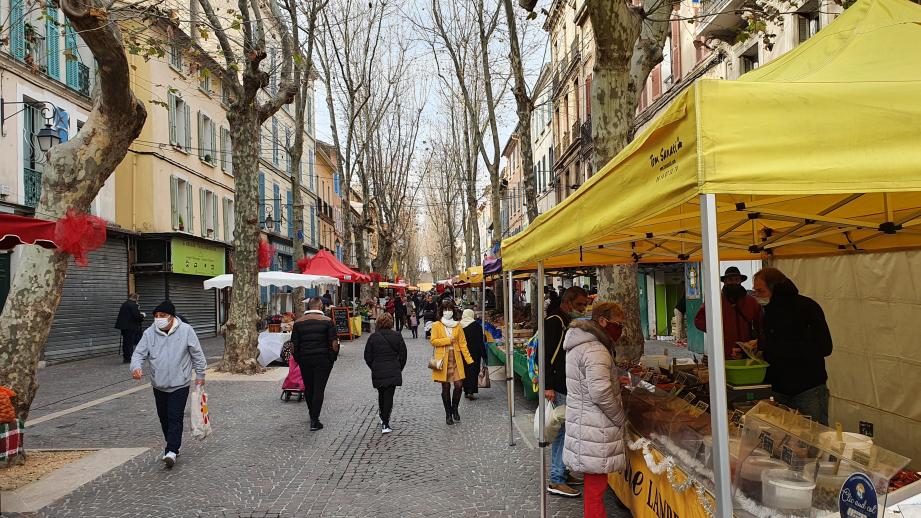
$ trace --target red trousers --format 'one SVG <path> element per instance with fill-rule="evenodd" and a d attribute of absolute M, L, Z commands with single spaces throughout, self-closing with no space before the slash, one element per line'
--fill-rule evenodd
<path fill-rule="evenodd" d="M 584 494 L 583 498 L 584 514 L 584 518 L 606 518 L 607 516 L 603 499 L 608 486 L 608 476 L 605 474 L 596 474 L 584 473 Z"/>

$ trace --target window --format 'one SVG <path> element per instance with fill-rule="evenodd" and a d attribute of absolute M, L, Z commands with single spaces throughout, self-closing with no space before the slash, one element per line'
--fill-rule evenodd
<path fill-rule="evenodd" d="M 206 115 L 198 111 L 198 150 L 199 158 L 204 162 L 211 165 L 215 165 L 217 157 L 216 148 L 216 130 L 213 121 Z"/>
<path fill-rule="evenodd" d="M 175 176 L 171 176 L 171 206 L 172 226 L 174 230 L 178 230 L 184 232 L 193 232 L 194 225 L 192 193 L 192 187 L 189 182 L 181 178 Z"/>
<path fill-rule="evenodd" d="M 289 177 L 292 175 L 292 159 L 290 151 L 291 143 L 291 129 L 287 127 L 285 129 L 285 143 L 284 152 L 286 163 L 286 167 L 285 171 Z"/>
<path fill-rule="evenodd" d="M 278 184 L 273 184 L 273 209 L 274 225 L 274 229 L 276 233 L 280 233 L 281 229 L 281 218 L 282 220 L 281 203 L 280 188 Z"/>
<path fill-rule="evenodd" d="M 276 167 L 280 164 L 279 151 L 279 133 L 278 122 L 276 117 L 272 117 L 271 122 L 272 158 L 273 163 Z"/>
<path fill-rule="evenodd" d="M 294 234 L 293 202 L 293 197 L 292 192 L 289 188 L 286 191 L 287 211 L 286 209 L 287 217 L 287 234 L 289 238 L 293 238 Z"/>
<path fill-rule="evenodd" d="M 306 120 L 307 133 L 312 137 L 314 133 L 313 122 L 313 100 L 312 96 L 307 96 L 306 103 L 306 108 L 305 112 Z"/>
<path fill-rule="evenodd" d="M 222 81 L 221 86 L 222 102 L 225 107 L 229 106 L 231 102 L 231 89 L 227 84 L 226 86 Z"/>
<path fill-rule="evenodd" d="M 310 242 L 312 246 L 316 247 L 317 242 L 316 235 L 316 213 L 317 213 L 315 204 L 311 202 L 309 218 L 310 222 Z"/>
<path fill-rule="evenodd" d="M 209 95 L 211 94 L 211 80 L 210 71 L 207 69 L 202 69 L 200 73 L 201 74 L 199 86 L 202 91 Z"/>
<path fill-rule="evenodd" d="M 758 45 L 756 44 L 743 53 L 739 58 L 739 62 L 740 74 L 745 74 L 758 68 L 759 64 L 759 60 Z"/>
<path fill-rule="evenodd" d="M 171 92 L 168 92 L 170 143 L 186 153 L 190 152 L 191 144 L 190 110 L 189 106 L 182 98 Z"/>
<path fill-rule="evenodd" d="M 201 236 L 215 239 L 219 238 L 217 225 L 218 217 L 217 197 L 214 193 L 200 187 L 199 191 L 201 226 Z"/>
<path fill-rule="evenodd" d="M 224 230 L 223 235 L 226 242 L 232 242 L 235 229 L 234 201 L 230 198 L 223 198 L 223 222 Z"/>
<path fill-rule="evenodd" d="M 260 171 L 259 176 L 259 182 L 258 186 L 259 190 L 259 225 L 262 229 L 264 226 L 266 218 L 266 202 L 267 204 L 265 193 L 265 173 Z"/>
<path fill-rule="evenodd" d="M 307 156 L 305 157 L 307 162 L 307 175 L 306 182 L 302 182 L 309 186 L 309 191 L 316 193 L 315 163 L 315 150 L 312 145 L 307 147 Z"/>
<path fill-rule="evenodd" d="M 341 197 L 341 193 L 340 176 L 338 172 L 333 173 L 334 185 L 334 191 L 336 195 Z"/>
<path fill-rule="evenodd" d="M 671 51 L 672 53 L 672 45 L 671 34 L 666 39 L 662 52 L 663 58 L 661 64 L 662 90 L 664 92 L 670 89 L 673 83 L 672 58 Z"/>
<path fill-rule="evenodd" d="M 228 129 L 222 127 L 220 131 L 221 169 L 231 176 L 233 175 L 232 150 L 232 143 Z"/>
<path fill-rule="evenodd" d="M 801 12 L 796 15 L 796 19 L 798 28 L 798 43 L 803 43 L 818 32 L 821 28 L 819 14 L 816 10 L 811 12 Z"/>
<path fill-rule="evenodd" d="M 183 63 L 182 50 L 178 43 L 173 43 L 170 48 L 170 54 L 169 63 L 171 67 L 178 71 L 181 71 Z"/>

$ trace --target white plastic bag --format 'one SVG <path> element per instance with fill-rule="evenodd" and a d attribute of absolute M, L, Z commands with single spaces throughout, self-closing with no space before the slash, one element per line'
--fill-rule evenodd
<path fill-rule="evenodd" d="M 191 422 L 192 436 L 198 439 L 203 439 L 211 434 L 212 430 L 208 407 L 208 397 L 204 390 L 202 385 L 195 384 L 192 391 Z"/>
<path fill-rule="evenodd" d="M 553 411 L 555 407 L 551 401 L 544 399 L 545 405 L 544 417 L 545 427 L 546 441 L 551 442 L 555 437 L 550 434 L 550 428 L 552 425 Z M 539 441 L 541 440 L 539 425 L 540 421 L 540 408 L 535 409 L 533 429 L 535 438 Z"/>

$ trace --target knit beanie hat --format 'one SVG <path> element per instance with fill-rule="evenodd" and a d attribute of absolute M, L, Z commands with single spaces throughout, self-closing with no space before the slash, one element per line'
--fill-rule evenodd
<path fill-rule="evenodd" d="M 165 300 L 158 305 L 154 310 L 154 314 L 155 313 L 159 312 L 168 314 L 172 316 L 176 315 L 175 307 L 173 303 L 169 300 Z"/>

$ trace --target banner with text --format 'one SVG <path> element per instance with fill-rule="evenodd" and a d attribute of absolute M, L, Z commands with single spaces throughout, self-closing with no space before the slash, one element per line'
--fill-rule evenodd
<path fill-rule="evenodd" d="M 176 273 L 210 277 L 225 274 L 225 247 L 181 239 L 171 239 L 171 255 L 172 271 Z"/>

